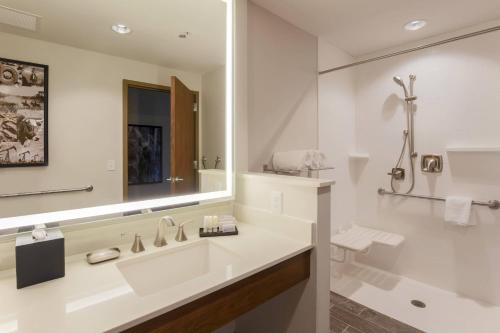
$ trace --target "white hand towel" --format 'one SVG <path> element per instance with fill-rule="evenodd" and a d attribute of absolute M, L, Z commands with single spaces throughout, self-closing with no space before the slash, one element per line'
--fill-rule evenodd
<path fill-rule="evenodd" d="M 274 170 L 303 170 L 307 168 L 313 169 L 317 169 L 325 167 L 326 162 L 326 158 L 324 154 L 316 150 L 294 150 L 296 151 L 276 152 L 273 154 L 272 163 Z"/>
<path fill-rule="evenodd" d="M 445 221 L 456 225 L 463 226 L 474 225 L 475 223 L 470 220 L 470 215 L 472 202 L 472 198 L 462 197 L 455 197 L 451 196 L 446 198 L 445 211 Z"/>
<path fill-rule="evenodd" d="M 234 216 L 228 215 L 222 215 L 218 217 L 218 219 L 219 225 L 230 224 L 236 224 L 237 222 L 236 218 Z"/>
<path fill-rule="evenodd" d="M 236 230 L 236 225 L 234 224 L 228 224 L 226 225 L 222 225 L 221 229 L 223 233 L 224 232 L 235 232 Z"/>

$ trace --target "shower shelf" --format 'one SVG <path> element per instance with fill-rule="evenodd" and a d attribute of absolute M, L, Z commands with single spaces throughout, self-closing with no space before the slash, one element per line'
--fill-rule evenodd
<path fill-rule="evenodd" d="M 447 147 L 446 150 L 449 153 L 500 153 L 500 147 Z"/>
<path fill-rule="evenodd" d="M 370 156 L 368 153 L 353 152 L 348 154 L 349 159 L 357 161 L 365 161 L 369 160 Z"/>

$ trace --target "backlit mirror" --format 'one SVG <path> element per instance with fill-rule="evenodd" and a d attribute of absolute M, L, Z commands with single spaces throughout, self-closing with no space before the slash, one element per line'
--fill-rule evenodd
<path fill-rule="evenodd" d="M 172 205 L 192 203 L 231 195 L 232 148 L 232 1 L 210 0 L 107 0 L 78 1 L 74 0 L 3 0 L 0 4 L 0 148 L 0 228 L 115 214 L 129 214 L 148 209 L 163 209 Z"/>

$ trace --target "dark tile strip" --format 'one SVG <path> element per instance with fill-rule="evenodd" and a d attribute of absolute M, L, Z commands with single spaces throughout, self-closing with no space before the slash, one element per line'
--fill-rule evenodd
<path fill-rule="evenodd" d="M 330 316 L 330 333 L 343 333 L 344 331 L 348 326 L 348 325 L 335 317 L 331 315 Z"/>
<path fill-rule="evenodd" d="M 364 333 L 391 333 L 391 332 L 375 324 L 365 320 L 359 317 L 353 313 L 342 308 L 336 305 L 331 308 L 331 313 L 334 317 L 359 330 Z"/>
<path fill-rule="evenodd" d="M 341 333 L 364 333 L 362 332 L 357 329 L 350 326 L 349 326 Z"/>
<path fill-rule="evenodd" d="M 358 315 L 363 311 L 367 309 L 366 307 L 351 300 L 340 295 L 335 293 L 331 293 L 330 296 L 330 300 L 331 306 L 335 305 L 353 313 L 357 315 Z"/>
<path fill-rule="evenodd" d="M 360 313 L 360 318 L 373 323 L 388 330 L 389 332 L 394 333 L 424 333 L 424 332 L 396 320 L 392 318 L 375 311 L 367 308 Z"/>
<path fill-rule="evenodd" d="M 364 306 L 338 294 L 330 292 L 330 318 L 332 333 L 337 333 L 340 328 L 345 327 L 340 333 L 426 333 Z"/>

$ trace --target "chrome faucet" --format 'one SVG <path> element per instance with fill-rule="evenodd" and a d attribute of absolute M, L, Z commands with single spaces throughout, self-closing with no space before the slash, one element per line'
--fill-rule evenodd
<path fill-rule="evenodd" d="M 166 237 L 167 231 L 167 227 L 170 226 L 175 226 L 175 222 L 173 218 L 170 216 L 164 216 L 159 220 L 158 225 L 156 236 L 154 243 L 155 248 L 156 247 L 162 247 L 168 244 L 165 237 Z"/>

